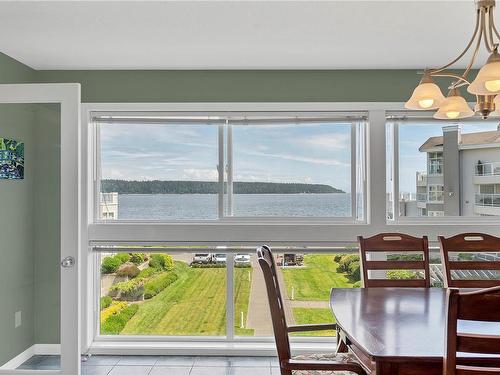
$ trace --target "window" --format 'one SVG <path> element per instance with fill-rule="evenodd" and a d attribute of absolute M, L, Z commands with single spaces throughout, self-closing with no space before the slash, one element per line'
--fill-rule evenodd
<path fill-rule="evenodd" d="M 273 337 L 273 332 L 264 280 L 253 247 L 243 246 L 208 246 L 204 247 L 186 246 L 173 248 L 154 246 L 119 246 L 94 247 L 94 253 L 97 259 L 100 293 L 96 301 L 97 337 L 140 336 L 209 336 L 245 338 L 252 337 Z M 347 288 L 360 286 L 360 274 L 359 257 L 353 248 L 342 249 L 274 247 L 274 255 L 277 263 L 280 285 L 290 324 L 308 324 L 333 322 L 329 302 L 330 286 Z M 334 336 L 334 331 L 302 332 L 297 336 Z M 227 304 L 228 288 L 232 288 L 232 302 Z"/>
<path fill-rule="evenodd" d="M 394 113 L 387 122 L 387 150 L 388 164 L 393 168 L 388 168 L 387 193 L 389 198 L 387 202 L 387 217 L 391 220 L 404 220 L 409 217 L 434 217 L 438 216 L 453 217 L 465 216 L 470 217 L 487 215 L 500 216 L 500 195 L 485 186 L 494 184 L 494 161 L 500 161 L 500 146 L 497 125 L 494 121 L 471 121 L 460 124 L 423 117 L 400 116 Z M 394 217 L 394 211 L 399 213 Z M 394 201 L 393 196 L 399 197 Z"/>
<path fill-rule="evenodd" d="M 340 114 L 322 113 L 239 113 L 178 115 L 167 113 L 147 115 L 101 113 L 93 117 L 97 132 L 97 173 L 96 190 L 99 194 L 95 220 L 148 221 L 227 220 L 254 218 L 364 220 L 365 182 L 364 115 L 349 117 Z"/>
<path fill-rule="evenodd" d="M 441 185 L 429 185 L 428 188 L 428 202 L 438 203 L 442 203 L 443 201 L 443 197 L 444 187 Z"/>

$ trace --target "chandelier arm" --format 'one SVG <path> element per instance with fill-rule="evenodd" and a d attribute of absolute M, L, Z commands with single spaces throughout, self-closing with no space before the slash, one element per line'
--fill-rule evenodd
<path fill-rule="evenodd" d="M 493 9 L 492 7 L 490 14 L 490 28 L 494 33 L 499 40 L 500 42 L 500 34 L 497 30 L 495 24 L 493 14 Z M 498 46 L 498 43 L 494 44 L 497 46 Z M 492 35 L 492 39 L 493 41 L 493 37 Z"/>
<path fill-rule="evenodd" d="M 457 79 L 458 81 L 452 84 L 451 86 L 456 87 L 459 81 L 465 82 L 463 83 L 466 84 L 470 85 L 470 83 L 466 78 L 456 74 L 450 73 L 430 73 L 431 76 L 436 77 L 445 77 Z"/>
<path fill-rule="evenodd" d="M 427 72 L 432 75 L 434 73 L 438 73 L 446 69 L 451 66 L 458 61 L 467 53 L 475 39 L 476 39 L 478 32 L 480 28 L 480 10 L 477 10 L 476 15 L 476 21 L 474 31 L 472 36 L 466 47 L 463 51 L 459 56 L 449 63 L 439 68 L 435 69 L 431 69 Z"/>
<path fill-rule="evenodd" d="M 477 40 L 476 44 L 471 60 L 462 75 L 463 78 L 466 78 L 472 68 L 475 61 L 477 57 L 481 44 L 482 38 L 482 34 L 484 31 L 485 30 L 481 29 L 479 31 L 479 36 Z"/>
<path fill-rule="evenodd" d="M 493 48 L 493 50 L 495 50 L 497 45 L 498 44 L 494 42 L 493 27 L 493 8 L 489 8 L 488 13 L 488 29 L 490 41 Z"/>
<path fill-rule="evenodd" d="M 488 52 L 491 53 L 493 52 L 493 48 L 490 46 L 490 42 L 488 36 L 486 12 L 486 8 L 482 8 L 481 11 L 481 24 L 480 28 L 483 33 L 483 37 L 485 46 Z"/>

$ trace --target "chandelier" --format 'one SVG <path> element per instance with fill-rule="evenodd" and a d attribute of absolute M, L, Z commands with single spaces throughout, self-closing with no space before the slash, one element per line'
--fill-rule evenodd
<path fill-rule="evenodd" d="M 419 110 L 437 110 L 433 117 L 439 119 L 459 119 L 473 116 L 476 112 L 480 113 L 483 119 L 487 118 L 496 108 L 500 110 L 500 74 L 500 56 L 498 50 L 500 35 L 494 24 L 493 13 L 496 0 L 476 0 L 476 21 L 473 34 L 465 49 L 459 56 L 447 64 L 437 69 L 426 69 L 419 84 L 414 90 L 410 98 L 405 104 L 406 109 Z M 475 79 L 471 82 L 468 77 L 476 60 L 482 43 L 490 55 L 485 64 L 479 71 Z M 466 55 L 468 51 L 472 51 L 472 57 L 462 74 L 456 74 L 447 70 Z M 445 77 L 452 78 L 448 93 L 445 98 L 440 89 L 434 82 L 433 77 Z M 475 107 L 473 110 L 462 96 L 459 89 L 467 85 L 467 91 L 477 97 Z"/>

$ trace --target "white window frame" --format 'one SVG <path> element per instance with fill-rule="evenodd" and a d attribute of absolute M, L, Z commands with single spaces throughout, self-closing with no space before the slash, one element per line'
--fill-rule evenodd
<path fill-rule="evenodd" d="M 382 232 L 403 232 L 417 236 L 428 235 L 431 242 L 437 241 L 437 235 L 451 236 L 460 232 L 471 231 L 500 235 L 500 218 L 475 217 L 471 220 L 465 217 L 457 218 L 444 217 L 402 218 L 387 221 L 386 214 L 386 134 L 387 116 L 396 111 L 404 111 L 404 103 L 367 102 L 337 103 L 254 103 L 94 103 L 82 104 L 82 192 L 82 249 L 87 249 L 87 257 L 83 257 L 83 283 L 84 287 L 83 316 L 83 348 L 94 353 L 107 354 L 162 354 L 167 349 L 176 354 L 191 353 L 194 344 L 199 353 L 214 354 L 224 354 L 231 350 L 235 353 L 259 354 L 276 352 L 273 341 L 254 338 L 243 343 L 231 343 L 227 345 L 207 341 L 199 337 L 190 337 L 182 341 L 164 342 L 164 337 L 153 343 L 149 337 L 123 342 L 113 341 L 95 342 L 93 321 L 95 312 L 94 300 L 96 285 L 94 276 L 95 260 L 90 244 L 130 243 L 180 245 L 224 245 L 229 247 L 243 244 L 256 246 L 265 243 L 270 245 L 332 247 L 355 246 L 357 235 L 368 236 Z M 366 163 L 364 197 L 365 219 L 362 223 L 302 221 L 277 221 L 267 222 L 258 218 L 250 221 L 192 222 L 158 223 L 154 222 L 132 223 L 114 221 L 93 224 L 94 168 L 93 152 L 95 135 L 90 133 L 88 125 L 91 111 L 140 111 L 206 112 L 223 111 L 279 111 L 308 112 L 313 111 L 368 112 L 368 121 L 366 125 Z M 299 341 L 304 349 L 315 351 L 321 348 L 321 341 L 307 338 Z M 399 193 L 397 173 L 391 190 L 396 198 Z M 393 172 L 398 170 L 397 157 L 393 166 Z M 398 150 L 397 142 L 394 147 L 395 156 Z M 399 212 L 396 199 L 395 212 Z M 397 128 L 392 136 L 397 136 Z"/>
<path fill-rule="evenodd" d="M 434 176 L 432 177 L 442 176 L 443 174 L 443 169 L 444 163 L 443 152 L 435 151 L 427 153 L 427 172 L 428 176 Z M 433 173 L 432 170 L 432 162 L 436 162 L 437 161 L 441 166 L 441 173 Z M 442 155 L 439 157 L 433 157 L 431 158 L 429 154 L 432 154 L 430 153 L 435 154 L 439 153 Z"/>
<path fill-rule="evenodd" d="M 439 204 L 443 204 L 444 202 L 444 186 L 441 184 L 431 184 L 427 185 L 427 203 Z M 440 192 L 443 199 L 439 200 L 437 200 L 431 199 L 431 196 L 434 196 L 439 194 Z M 431 189 L 434 188 L 439 188 L 435 190 Z"/>

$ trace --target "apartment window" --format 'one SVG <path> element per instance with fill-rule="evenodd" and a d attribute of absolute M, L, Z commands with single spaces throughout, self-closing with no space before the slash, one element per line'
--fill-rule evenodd
<path fill-rule="evenodd" d="M 428 188 L 428 202 L 441 203 L 443 202 L 443 198 L 444 188 L 442 185 L 429 185 Z"/>
<path fill-rule="evenodd" d="M 443 174 L 443 153 L 441 152 L 432 152 L 428 153 L 428 171 L 429 175 L 439 175 Z"/>
<path fill-rule="evenodd" d="M 111 219 L 109 212 L 114 212 L 113 220 L 136 221 L 243 220 L 247 218 L 293 219 L 364 220 L 365 191 L 365 131 L 363 114 L 355 114 L 349 117 L 342 113 L 215 113 L 180 115 L 169 113 L 142 114 L 102 113 L 93 115 L 96 132 L 96 179 L 95 189 L 98 194 L 95 221 Z"/>
<path fill-rule="evenodd" d="M 431 217 L 440 217 L 444 216 L 444 212 L 442 211 L 428 211 L 428 216 Z"/>
<path fill-rule="evenodd" d="M 387 177 L 387 216 L 389 220 L 405 220 L 409 218 L 437 216 L 454 217 L 462 216 L 471 217 L 478 217 L 484 214 L 498 216 L 495 192 L 487 194 L 485 185 L 492 184 L 494 167 L 492 161 L 499 159 L 500 151 L 499 132 L 494 121 L 470 121 L 459 124 L 429 118 L 424 115 L 420 117 L 407 114 L 403 115 L 394 113 L 388 116 L 387 125 Z"/>

